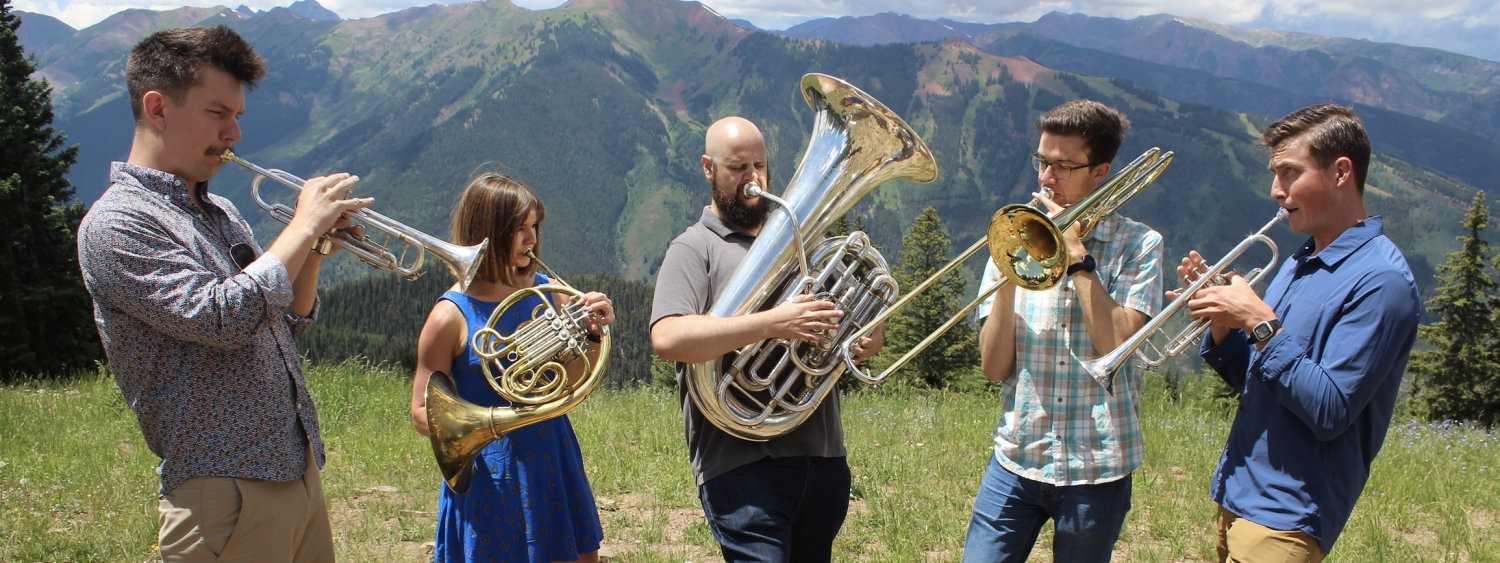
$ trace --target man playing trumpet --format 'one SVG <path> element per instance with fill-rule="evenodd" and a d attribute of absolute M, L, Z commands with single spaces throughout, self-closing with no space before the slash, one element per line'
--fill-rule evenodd
<path fill-rule="evenodd" d="M 1312 237 L 1283 264 L 1261 299 L 1243 277 L 1231 276 L 1229 284 L 1199 290 L 1187 303 L 1193 318 L 1212 317 L 1211 331 L 1202 343 L 1201 356 L 1231 387 L 1240 391 L 1240 404 L 1223 454 L 1210 491 L 1218 505 L 1217 548 L 1221 562 L 1317 562 L 1323 559 L 1346 524 L 1388 430 L 1401 378 L 1415 339 L 1421 308 L 1414 278 L 1401 252 L 1384 234 L 1381 217 L 1369 217 L 1362 199 L 1371 146 L 1361 122 L 1349 108 L 1322 104 L 1297 111 L 1266 128 L 1261 142 L 1272 150 L 1269 168 L 1275 175 L 1271 195 L 1287 213 L 1290 230 Z M 1206 263 L 1196 250 L 1178 266 L 1179 276 L 1195 282 Z"/>
<path fill-rule="evenodd" d="M 208 192 L 208 181 L 218 173 L 222 154 L 240 140 L 239 119 L 245 108 L 244 90 L 265 75 L 264 61 L 236 32 L 223 26 L 166 30 L 149 36 L 131 51 L 125 76 L 136 125 L 129 160 L 112 164 L 110 187 L 82 221 L 78 237 L 80 267 L 95 305 L 95 318 L 113 373 L 153 452 L 161 457 L 159 548 L 164 562 L 233 561 L 332 562 L 334 551 L 320 474 L 324 453 L 316 410 L 309 396 L 294 341 L 316 318 L 318 270 L 325 256 L 310 250 L 322 235 L 349 223 L 342 215 L 371 205 L 372 199 L 344 199 L 358 178 L 343 173 L 311 179 L 301 190 L 294 218 L 264 253 L 232 203 Z"/>
<path fill-rule="evenodd" d="M 1071 263 L 1062 282 L 1046 291 L 1017 291 L 1014 284 L 1001 288 L 981 310 L 980 350 L 984 373 L 991 381 L 1002 382 L 1002 420 L 994 435 L 995 447 L 974 504 L 964 555 L 965 562 L 1025 562 L 1046 520 L 1055 519 L 1054 561 L 1107 562 L 1131 503 L 1131 474 L 1144 460 L 1144 446 L 1137 414 L 1142 379 L 1133 365 L 1122 373 L 1111 395 L 1079 362 L 1106 354 L 1138 330 L 1161 307 L 1161 236 L 1147 226 L 1116 214 L 1103 218 L 1087 238 L 1081 238 L 1079 222 L 1063 232 Z M 1094 101 L 1077 99 L 1043 114 L 1035 123 L 1042 136 L 1033 160 L 1043 193 L 1034 194 L 1052 215 L 1092 194 L 1108 175 L 1129 123 L 1120 112 Z M 1003 280 L 991 259 L 980 288 L 981 292 Z"/>

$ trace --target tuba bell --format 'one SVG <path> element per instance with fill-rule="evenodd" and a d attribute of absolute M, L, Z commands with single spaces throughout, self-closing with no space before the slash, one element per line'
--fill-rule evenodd
<path fill-rule="evenodd" d="M 608 326 L 602 328 L 598 364 L 591 363 L 587 356 L 587 329 L 584 321 L 588 314 L 581 302 L 558 306 L 546 297 L 548 293 L 580 298 L 585 294 L 569 286 L 528 250 L 528 254 L 554 283 L 516 291 L 496 307 L 484 327 L 471 336 L 470 342 L 482 362 L 485 379 L 500 396 L 512 403 L 512 407 L 481 407 L 461 399 L 451 378 L 440 371 L 430 375 L 425 393 L 427 424 L 435 457 L 449 489 L 461 495 L 470 490 L 474 458 L 489 444 L 509 432 L 564 415 L 584 401 L 599 384 L 607 368 L 612 339 Z M 532 309 L 530 320 L 524 321 L 513 331 L 504 335 L 493 327 L 510 309 L 529 296 L 538 296 L 544 304 Z M 566 364 L 582 358 L 584 377 L 576 383 L 568 381 Z"/>
<path fill-rule="evenodd" d="M 831 301 L 846 314 L 827 345 L 800 340 L 773 339 L 757 342 L 715 360 L 689 365 L 685 382 L 689 395 L 706 419 L 725 432 L 745 440 L 764 441 L 790 432 L 802 424 L 836 385 L 837 378 L 853 363 L 846 346 L 839 345 L 893 302 L 900 292 L 886 261 L 864 233 L 856 231 L 848 236 L 825 238 L 821 235 L 868 193 L 886 181 L 901 178 L 920 183 L 932 182 L 937 176 L 936 160 L 916 132 L 893 111 L 851 84 L 829 75 L 807 74 L 799 85 L 805 100 L 815 113 L 813 134 L 800 165 L 780 199 L 752 186 L 746 192 L 766 196 L 782 211 L 769 216 L 748 253 L 708 314 L 719 318 L 743 315 L 769 309 L 803 292 Z"/>

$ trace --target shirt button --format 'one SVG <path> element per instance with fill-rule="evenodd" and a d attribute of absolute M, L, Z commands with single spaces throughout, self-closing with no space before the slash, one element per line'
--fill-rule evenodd
<path fill-rule="evenodd" d="M 1066 361 L 1060 361 L 1059 364 L 1061 366 L 1066 366 Z"/>
<path fill-rule="evenodd" d="M 294 404 L 296 410 L 300 411 L 301 408 L 300 401 L 299 401 Z"/>
<path fill-rule="evenodd" d="M 1059 326 L 1064 329 L 1068 328 L 1066 323 L 1063 323 Z"/>
<path fill-rule="evenodd" d="M 1057 402 L 1061 403 L 1063 402 L 1063 398 L 1059 397 L 1057 398 Z"/>

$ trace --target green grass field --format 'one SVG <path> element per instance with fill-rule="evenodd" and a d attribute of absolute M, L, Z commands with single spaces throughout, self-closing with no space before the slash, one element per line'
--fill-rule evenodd
<path fill-rule="evenodd" d="M 108 375 L 86 374 L 64 381 L 33 381 L 0 388 L 0 562 L 153 561 L 157 530 L 155 457 L 146 447 L 130 410 Z M 990 434 L 998 417 L 994 395 L 888 390 L 847 395 L 844 416 L 856 498 L 835 549 L 839 561 L 941 562 L 959 560 L 972 498 L 990 452 Z M 323 474 L 341 561 L 422 561 L 433 535 L 439 477 L 427 443 L 409 427 L 407 375 L 350 364 L 310 369 L 310 384 L 320 409 L 329 455 Z M 1500 480 L 1500 435 L 1464 426 L 1400 421 L 1393 428 L 1351 521 L 1328 561 L 1500 561 Z M 648 389 L 598 392 L 572 415 L 604 521 L 606 552 L 619 562 L 703 562 L 717 560 L 717 548 L 701 516 L 687 461 L 675 391 Z M 1186 385 L 1173 402 L 1160 378 L 1152 376 L 1143 416 L 1149 456 L 1136 475 L 1132 510 L 1115 561 L 1213 561 L 1212 504 L 1206 490 L 1228 429 L 1229 411 L 1212 400 L 1208 379 Z M 1050 531 L 1045 532 L 1032 560 L 1050 561 Z"/>

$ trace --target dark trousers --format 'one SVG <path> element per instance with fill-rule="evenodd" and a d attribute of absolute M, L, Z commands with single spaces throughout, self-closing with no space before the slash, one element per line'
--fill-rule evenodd
<path fill-rule="evenodd" d="M 827 562 L 831 560 L 832 546 L 848 511 L 851 476 L 845 457 L 829 458 L 803 456 L 776 459 L 766 458 L 738 468 L 709 480 L 699 487 L 699 494 L 710 528 L 720 544 L 726 562 Z"/>

